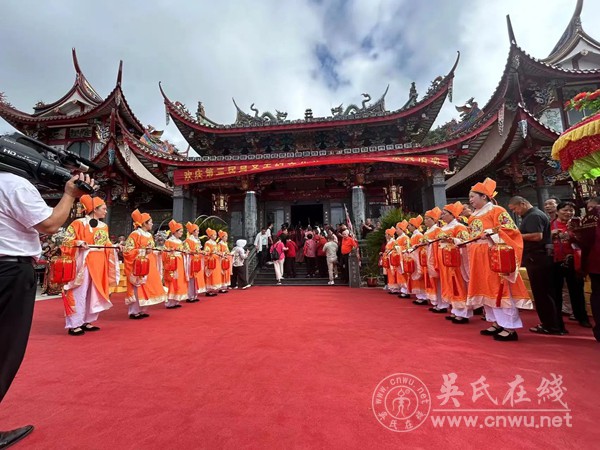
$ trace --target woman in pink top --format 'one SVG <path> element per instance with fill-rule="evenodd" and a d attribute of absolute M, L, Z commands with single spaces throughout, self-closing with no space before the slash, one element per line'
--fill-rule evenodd
<path fill-rule="evenodd" d="M 285 258 L 285 251 L 289 249 L 286 247 L 280 236 L 280 237 L 277 237 L 275 243 L 270 247 L 271 259 L 273 260 L 275 272 L 277 283 L 277 285 L 281 285 L 281 279 L 283 279 L 283 269 Z M 278 259 L 272 259 L 276 251 L 277 253 Z"/>

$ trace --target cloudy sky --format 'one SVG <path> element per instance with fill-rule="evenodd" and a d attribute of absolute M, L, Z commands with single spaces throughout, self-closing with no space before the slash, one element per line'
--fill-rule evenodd
<path fill-rule="evenodd" d="M 70 49 L 75 46 L 82 71 L 101 96 L 106 96 L 114 87 L 119 60 L 124 60 L 123 87 L 127 99 L 140 121 L 166 130 L 165 137 L 186 149 L 183 139 L 173 124 L 166 126 L 164 107 L 157 85 L 160 80 L 169 98 L 181 101 L 194 113 L 199 100 L 203 101 L 208 118 L 226 124 L 236 121 L 232 96 L 247 113 L 252 102 L 261 112 L 279 110 L 288 112 L 288 119 L 303 118 L 305 108 L 312 108 L 315 116 L 330 116 L 330 109 L 342 103 L 360 105 L 362 93 L 369 93 L 375 101 L 390 84 L 385 106 L 391 110 L 401 107 L 407 100 L 411 81 L 416 81 L 420 96 L 424 94 L 433 78 L 448 73 L 459 50 L 461 57 L 454 84 L 454 105 L 474 96 L 482 105 L 490 98 L 500 78 L 509 49 L 505 16 L 510 14 L 518 44 L 535 57 L 546 57 L 562 34 L 574 10 L 576 0 L 287 0 L 226 0 L 214 1 L 118 0 L 89 1 L 75 0 L 6 0 L 2 2 L 2 25 L 0 29 L 0 90 L 16 108 L 29 112 L 37 101 L 51 102 L 62 96 L 75 81 Z M 600 17 L 600 0 L 586 0 L 582 15 L 584 29 L 595 38 L 600 39 L 593 17 Z M 453 104 L 446 103 L 437 125 L 457 115 Z M 0 119 L 0 134 L 14 130 Z"/>

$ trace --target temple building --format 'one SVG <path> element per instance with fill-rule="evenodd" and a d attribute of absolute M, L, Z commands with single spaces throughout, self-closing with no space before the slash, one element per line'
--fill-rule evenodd
<path fill-rule="evenodd" d="M 537 60 L 520 47 L 508 17 L 508 61 L 492 96 L 482 108 L 473 97 L 457 108 L 460 117 L 437 128 L 431 129 L 446 99 L 452 101 L 452 89 L 459 58 L 446 75 L 437 76 L 421 97 L 414 83 L 409 88 L 406 102 L 399 110 L 386 109 L 387 88 L 375 101 L 366 93 L 360 103 L 332 108 L 330 116 L 317 116 L 309 107 L 301 119 L 288 118 L 287 112 L 262 112 L 252 104 L 247 112 L 233 101 L 234 123 L 223 125 L 211 120 L 200 101 L 194 114 L 182 103 L 168 98 L 168 87 L 159 85 L 167 115 L 198 156 L 189 157 L 161 138 L 161 132 L 149 126 L 144 127 L 131 110 L 121 89 L 122 63 L 112 92 L 103 100 L 85 79 L 73 50 L 76 79 L 70 91 L 52 104 L 37 103 L 31 115 L 16 109 L 0 95 L 0 116 L 23 133 L 90 159 L 101 168 L 95 175 L 112 214 L 108 221 L 114 233 L 122 234 L 130 230 L 129 212 L 138 207 L 151 212 L 157 224 L 172 216 L 183 222 L 214 213 L 227 221 L 232 236 L 253 237 L 260 227 L 270 222 L 308 225 L 345 222 L 347 210 L 356 227 L 368 217 L 378 218 L 390 207 L 420 212 L 453 199 L 466 199 L 470 186 L 489 175 L 497 180 L 500 198 L 520 193 L 539 205 L 549 196 L 570 197 L 574 186 L 582 196 L 590 186 L 572 184 L 567 173 L 550 156 L 551 147 L 561 132 L 581 119 L 586 111 L 564 111 L 564 102 L 578 93 L 600 89 L 600 44 L 583 30 L 581 19 L 583 0 L 578 0 L 574 14 L 558 43 L 547 58 Z M 47 198 L 58 197 L 59 193 L 43 192 Z"/>

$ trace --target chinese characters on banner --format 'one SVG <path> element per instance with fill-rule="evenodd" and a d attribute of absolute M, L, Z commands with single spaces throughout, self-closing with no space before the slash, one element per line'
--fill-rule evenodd
<path fill-rule="evenodd" d="M 175 170 L 174 175 L 174 184 L 179 185 L 207 182 L 213 180 L 269 171 L 321 165 L 330 165 L 375 162 L 412 165 L 443 168 L 448 168 L 448 157 L 445 155 L 423 156 L 414 155 L 408 156 L 373 156 L 369 155 L 357 156 L 349 156 L 330 158 L 295 158 L 276 160 L 272 162 L 262 162 L 230 161 L 221 165 L 202 166 Z"/>

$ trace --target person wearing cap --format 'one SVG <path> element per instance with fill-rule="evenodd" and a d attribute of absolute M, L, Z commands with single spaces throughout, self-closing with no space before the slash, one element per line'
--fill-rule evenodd
<path fill-rule="evenodd" d="M 168 290 L 166 308 L 171 309 L 181 307 L 180 302 L 184 300 L 188 299 L 188 275 L 185 269 L 184 248 L 183 242 L 181 238 L 183 235 L 183 225 L 173 220 L 168 223 L 170 235 L 165 242 L 163 254 L 163 272 L 165 281 L 165 285 Z M 167 260 L 174 257 L 176 260 L 176 267 L 174 271 L 166 270 L 165 265 Z"/>
<path fill-rule="evenodd" d="M 417 215 L 419 216 L 409 219 L 407 229 L 411 234 L 410 241 L 410 247 L 414 250 L 407 254 L 414 260 L 415 266 L 415 271 L 411 274 L 407 274 L 408 280 L 408 293 L 416 296 L 416 302 L 423 305 L 427 304 L 427 295 L 425 290 L 424 277 L 424 269 L 421 265 L 420 260 L 420 253 L 426 251 L 426 248 L 420 247 L 415 249 L 415 246 L 422 244 L 424 236 L 420 230 L 423 220 L 422 215 Z"/>
<path fill-rule="evenodd" d="M 141 213 L 137 208 L 131 215 L 133 222 L 134 230 L 126 240 L 123 248 L 124 266 L 127 284 L 127 294 L 124 302 L 128 307 L 129 318 L 136 320 L 142 319 L 149 316 L 146 311 L 148 306 L 157 304 L 167 301 L 167 296 L 162 282 L 160 261 L 154 251 L 155 244 L 152 232 L 153 222 L 151 216 L 147 213 Z M 134 275 L 134 263 L 137 257 L 144 257 L 148 259 L 149 270 L 147 275 L 142 277 Z"/>
<path fill-rule="evenodd" d="M 395 252 L 399 254 L 401 258 L 403 253 L 409 249 L 409 238 L 406 233 L 408 225 L 408 221 L 404 220 L 396 224 L 396 231 L 397 237 L 395 241 Z M 400 298 L 409 298 L 408 283 L 408 277 L 411 275 L 403 273 L 403 265 L 396 267 L 396 279 L 399 286 L 400 294 Z"/>
<path fill-rule="evenodd" d="M 97 248 L 101 247 L 112 247 L 108 226 L 102 221 L 108 212 L 105 203 L 101 198 L 84 195 L 79 199 L 86 212 L 85 217 L 74 220 L 67 228 L 61 249 L 62 255 L 71 257 L 75 260 L 76 274 L 75 278 L 64 286 L 65 300 L 65 326 L 68 330 L 68 334 L 73 336 L 82 335 L 87 331 L 99 331 L 99 327 L 92 325 L 99 317 L 99 313 L 112 307 L 109 297 L 111 285 L 118 286 L 120 274 L 117 251 L 113 248 Z"/>
<path fill-rule="evenodd" d="M 249 250 L 246 250 L 247 241 L 243 239 L 238 239 L 234 247 L 231 252 L 231 255 L 233 259 L 232 268 L 231 287 L 237 290 L 239 286 L 242 289 L 247 289 L 251 287 L 251 284 L 247 283 L 244 268 L 244 262 L 249 254 Z"/>
<path fill-rule="evenodd" d="M 438 224 L 443 210 L 436 206 L 433 209 L 426 211 L 424 220 L 427 230 L 424 234 L 425 241 L 429 242 L 425 249 L 427 256 L 427 270 L 424 270 L 425 289 L 429 300 L 433 306 L 429 310 L 434 313 L 446 313 L 449 304 L 442 299 L 441 292 L 441 287 L 439 275 L 439 269 L 440 263 L 438 256 L 439 242 L 432 242 L 440 237 L 441 230 Z"/>
<path fill-rule="evenodd" d="M 189 257 L 186 260 L 186 269 L 189 278 L 188 289 L 188 297 L 185 302 L 192 303 L 199 301 L 197 297 L 198 295 L 206 292 L 205 278 L 204 273 L 204 263 L 202 253 L 202 245 L 199 236 L 199 229 L 198 225 L 187 222 L 185 226 L 187 231 L 187 237 L 184 242 L 184 250 L 189 253 Z M 199 258 L 202 263 L 202 266 L 198 272 L 193 273 L 192 266 L 192 260 L 194 257 Z"/>
<path fill-rule="evenodd" d="M 400 292 L 400 286 L 397 281 L 398 271 L 398 267 L 392 265 L 392 259 L 390 258 L 392 254 L 396 253 L 396 244 L 395 237 L 396 229 L 393 227 L 385 230 L 385 236 L 386 240 L 385 249 L 382 257 L 388 260 L 388 267 L 383 269 L 387 276 L 387 288 L 389 293 L 395 294 Z"/>
<path fill-rule="evenodd" d="M 448 267 L 443 264 L 443 249 L 450 246 L 454 246 L 463 242 L 469 239 L 469 233 L 468 229 L 459 219 L 463 209 L 463 205 L 460 201 L 455 203 L 446 205 L 442 210 L 441 219 L 444 223 L 442 227 L 439 237 L 448 239 L 440 242 L 439 246 L 438 255 L 441 290 L 441 294 L 443 301 L 452 305 L 451 314 L 445 317 L 456 324 L 467 324 L 474 311 L 466 305 L 467 294 L 468 264 L 468 255 L 465 247 L 456 247 L 460 254 L 460 259 L 461 263 L 460 267 Z"/>
<path fill-rule="evenodd" d="M 205 270 L 206 296 L 216 296 L 218 291 L 221 287 L 222 283 L 221 270 L 221 263 L 218 255 L 217 232 L 211 228 L 207 228 L 206 233 L 208 239 L 204 246 L 205 256 Z M 215 269 L 209 269 L 209 264 L 214 265 Z"/>
<path fill-rule="evenodd" d="M 492 323 L 490 327 L 479 332 L 483 335 L 492 336 L 497 341 L 517 341 L 518 337 L 516 330 L 523 327 L 518 309 L 532 309 L 533 305 L 528 292 L 519 273 L 523 248 L 523 239 L 513 220 L 506 210 L 494 202 L 496 182 L 488 177 L 484 182 L 480 182 L 473 186 L 469 194 L 469 201 L 475 210 L 469 218 L 470 238 L 481 238 L 468 244 L 469 262 L 469 281 L 467 299 L 467 307 L 476 308 L 483 305 L 486 313 L 486 320 Z M 517 271 L 507 275 L 492 272 L 488 256 L 488 248 L 494 243 L 505 243 L 514 249 L 517 262 Z"/>
<path fill-rule="evenodd" d="M 217 250 L 221 258 L 220 260 L 221 268 L 221 285 L 219 291 L 221 293 L 228 293 L 228 290 L 231 283 L 232 266 L 231 261 L 231 257 L 227 241 L 228 239 L 228 233 L 223 230 L 219 230 L 218 235 L 219 239 L 217 243 Z M 224 260 L 228 260 L 229 264 L 227 269 L 222 268 Z"/>

